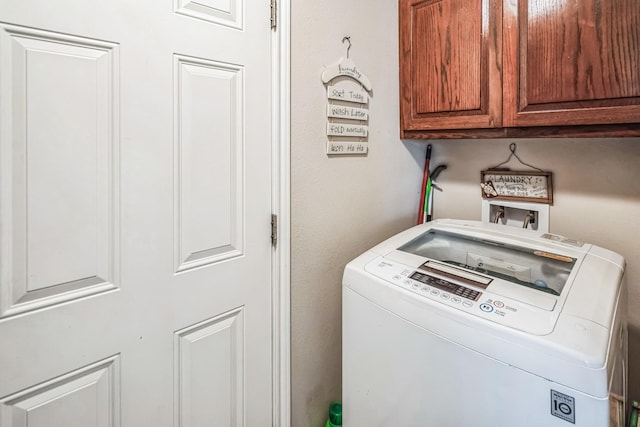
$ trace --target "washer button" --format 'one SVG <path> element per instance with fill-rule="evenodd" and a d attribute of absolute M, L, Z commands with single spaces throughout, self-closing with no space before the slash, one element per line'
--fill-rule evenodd
<path fill-rule="evenodd" d="M 494 301 L 493 304 L 496 308 L 502 308 L 506 305 L 501 301 Z"/>
<path fill-rule="evenodd" d="M 463 301 L 463 306 L 468 307 L 469 307 L 469 308 L 473 306 L 473 303 L 470 301 Z"/>
<path fill-rule="evenodd" d="M 450 294 L 446 293 L 442 293 L 441 298 L 445 300 L 451 299 L 450 298 Z"/>
<path fill-rule="evenodd" d="M 430 294 L 435 296 L 439 295 L 440 292 L 438 290 L 434 289 L 432 290 L 431 290 Z"/>
<path fill-rule="evenodd" d="M 412 287 L 414 290 L 418 290 L 420 288 L 420 284 L 419 283 L 416 283 L 412 284 Z"/>
<path fill-rule="evenodd" d="M 487 303 L 484 303 L 480 304 L 480 309 L 485 312 L 492 312 L 493 310 L 493 306 Z"/>
<path fill-rule="evenodd" d="M 461 298 L 456 296 L 452 297 L 451 300 L 452 302 L 457 304 L 461 302 Z"/>
<path fill-rule="evenodd" d="M 428 292 L 430 288 L 429 286 L 423 285 L 421 289 L 424 292 Z"/>

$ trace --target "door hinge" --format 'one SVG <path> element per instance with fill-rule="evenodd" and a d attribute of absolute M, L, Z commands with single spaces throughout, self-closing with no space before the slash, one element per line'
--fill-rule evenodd
<path fill-rule="evenodd" d="M 272 247 L 276 247 L 277 243 L 278 229 L 278 217 L 276 214 L 272 214 L 271 217 L 271 237 Z"/>
<path fill-rule="evenodd" d="M 270 19 L 271 29 L 276 29 L 277 27 L 277 0 L 270 0 L 270 11 L 271 11 L 270 15 Z"/>

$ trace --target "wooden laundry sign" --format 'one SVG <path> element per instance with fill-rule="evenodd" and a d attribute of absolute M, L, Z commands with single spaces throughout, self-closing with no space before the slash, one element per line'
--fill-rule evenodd
<path fill-rule="evenodd" d="M 552 172 L 511 171 L 505 170 L 486 170 L 481 172 L 481 183 L 482 197 L 486 199 L 490 198 L 552 204 L 553 200 L 552 176 Z"/>

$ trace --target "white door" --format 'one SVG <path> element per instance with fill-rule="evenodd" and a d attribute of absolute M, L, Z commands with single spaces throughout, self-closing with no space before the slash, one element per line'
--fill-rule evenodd
<path fill-rule="evenodd" d="M 272 424 L 271 203 L 271 68 L 268 0 L 1 0 L 0 13 L 0 426 L 58 427 L 267 426 Z"/>

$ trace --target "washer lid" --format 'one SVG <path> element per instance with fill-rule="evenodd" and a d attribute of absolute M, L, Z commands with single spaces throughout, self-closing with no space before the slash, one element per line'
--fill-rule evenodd
<path fill-rule="evenodd" d="M 467 234 L 460 234 L 436 228 L 431 228 L 397 249 L 398 250 L 439 262 L 426 262 L 424 268 L 437 270 L 442 275 L 455 275 L 458 270 L 463 277 L 477 274 L 478 279 L 473 281 L 474 286 L 485 289 L 494 281 L 502 287 L 522 287 L 552 296 L 560 296 L 576 263 L 576 258 L 567 255 L 514 244 Z"/>

